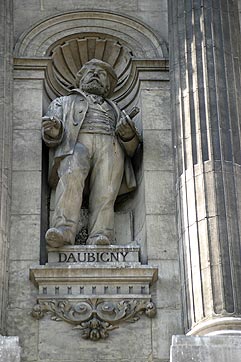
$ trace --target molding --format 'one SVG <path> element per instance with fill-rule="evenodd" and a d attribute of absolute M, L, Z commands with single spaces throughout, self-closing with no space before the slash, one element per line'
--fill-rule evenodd
<path fill-rule="evenodd" d="M 110 331 L 116 328 L 124 322 L 136 322 L 143 313 L 149 317 L 154 317 L 156 313 L 156 308 L 151 299 L 150 286 L 154 284 L 158 276 L 158 272 L 157 268 L 150 266 L 142 265 L 138 262 L 130 262 L 126 263 L 120 262 L 103 263 L 99 258 L 92 263 L 87 263 L 75 262 L 69 263 L 66 258 L 62 266 L 56 263 L 56 259 L 52 254 L 50 264 L 42 266 L 37 266 L 30 269 L 30 278 L 34 284 L 38 287 L 39 293 L 37 297 L 37 304 L 33 306 L 32 315 L 35 319 L 41 319 L 45 313 L 51 314 L 52 318 L 57 321 L 64 321 L 73 325 L 77 328 L 81 330 L 82 337 L 94 341 L 108 337 Z M 136 248 L 122 248 L 133 252 L 132 258 L 136 258 Z M 102 248 L 94 247 L 92 254 L 99 252 L 103 252 Z M 62 249 L 71 251 L 74 247 L 66 247 Z M 111 247 L 106 249 L 105 254 L 111 251 Z M 59 251 L 55 251 L 58 260 Z M 80 252 L 84 250 L 80 248 Z"/>
<path fill-rule="evenodd" d="M 43 21 L 39 22 L 22 34 L 17 43 L 15 49 L 15 56 L 45 56 L 50 54 L 53 47 L 60 43 L 69 39 L 72 37 L 88 35 L 100 35 L 121 41 L 121 44 L 131 49 L 134 57 L 147 58 L 168 58 L 168 52 L 166 44 L 146 25 L 138 20 L 125 16 L 104 11 L 92 11 L 74 11 L 60 14 L 55 16 L 49 17 Z"/>
<path fill-rule="evenodd" d="M 236 334 L 240 334 L 241 336 L 241 318 L 239 317 L 218 317 L 200 323 L 192 328 L 187 334 L 187 336 L 198 336 L 196 335 L 205 336 L 211 335 Z"/>
<path fill-rule="evenodd" d="M 55 284 L 70 283 L 75 282 L 83 284 L 84 283 L 89 283 L 95 285 L 99 283 L 104 283 L 103 286 L 111 283 L 118 284 L 124 282 L 131 285 L 137 283 L 138 285 L 141 283 L 152 285 L 157 279 L 158 270 L 154 267 L 146 265 L 136 265 L 134 264 L 128 267 L 124 267 L 121 263 L 119 267 L 114 263 L 112 267 L 94 263 L 94 265 L 66 264 L 62 265 L 48 265 L 38 266 L 30 268 L 30 278 L 35 285 L 41 290 L 48 287 L 53 289 Z"/>

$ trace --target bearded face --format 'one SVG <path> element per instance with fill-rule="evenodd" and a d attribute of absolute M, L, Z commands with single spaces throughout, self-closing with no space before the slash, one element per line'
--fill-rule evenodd
<path fill-rule="evenodd" d="M 87 93 L 99 95 L 105 97 L 109 92 L 110 87 L 110 83 L 108 74 L 102 67 L 98 66 L 92 66 L 87 69 L 80 81 L 80 88 Z"/>

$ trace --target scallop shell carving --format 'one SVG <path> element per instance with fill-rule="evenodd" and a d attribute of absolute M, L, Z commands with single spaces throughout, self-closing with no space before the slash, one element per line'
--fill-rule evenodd
<path fill-rule="evenodd" d="M 118 77 L 118 84 L 116 90 L 122 87 L 127 80 L 129 75 L 131 59 L 132 55 L 131 51 L 117 41 L 109 39 L 104 39 L 97 37 L 87 37 L 83 38 L 77 38 L 69 40 L 62 44 L 55 47 L 51 53 L 52 61 L 47 70 L 47 77 L 46 89 L 49 97 L 53 99 L 58 95 L 66 95 L 72 89 L 76 87 L 76 80 L 75 75 L 84 63 L 94 58 L 102 60 L 112 65 L 116 72 Z"/>

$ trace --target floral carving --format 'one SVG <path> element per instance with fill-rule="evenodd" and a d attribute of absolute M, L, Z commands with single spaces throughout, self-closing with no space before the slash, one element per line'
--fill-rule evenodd
<path fill-rule="evenodd" d="M 80 329 L 82 338 L 88 339 L 95 341 L 107 338 L 110 331 L 119 327 L 122 322 L 136 322 L 144 312 L 149 317 L 154 317 L 156 313 L 156 308 L 153 302 L 142 300 L 105 301 L 101 299 L 93 298 L 91 299 L 75 302 L 66 299 L 64 300 L 42 300 L 33 307 L 32 316 L 37 319 L 43 318 L 45 312 L 50 312 L 53 320 L 60 321 L 65 321 L 76 326 L 75 328 Z"/>

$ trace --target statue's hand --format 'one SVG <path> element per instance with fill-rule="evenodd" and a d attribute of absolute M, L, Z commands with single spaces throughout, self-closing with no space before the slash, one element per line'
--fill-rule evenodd
<path fill-rule="evenodd" d="M 127 115 L 124 116 L 126 117 L 121 118 L 116 127 L 116 134 L 118 134 L 123 141 L 128 141 L 132 139 L 135 135 L 135 125 L 132 119 Z"/>
<path fill-rule="evenodd" d="M 44 134 L 54 139 L 56 139 L 59 137 L 62 125 L 61 121 L 54 117 L 50 117 L 46 116 L 42 118 L 42 126 L 44 130 Z"/>

